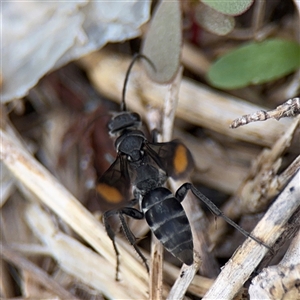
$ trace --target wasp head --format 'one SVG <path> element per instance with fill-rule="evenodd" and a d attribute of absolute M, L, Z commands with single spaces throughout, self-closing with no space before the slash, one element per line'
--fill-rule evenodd
<path fill-rule="evenodd" d="M 108 124 L 109 131 L 110 135 L 121 135 L 124 130 L 129 129 L 135 129 L 140 127 L 141 125 L 141 121 L 140 116 L 136 113 L 128 112 L 127 111 L 116 114 Z"/>

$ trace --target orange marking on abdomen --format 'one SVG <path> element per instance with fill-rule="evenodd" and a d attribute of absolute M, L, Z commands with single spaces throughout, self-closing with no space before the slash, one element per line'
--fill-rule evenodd
<path fill-rule="evenodd" d="M 108 202 L 113 203 L 120 203 L 123 199 L 123 197 L 119 191 L 119 190 L 114 187 L 108 185 L 104 183 L 98 183 L 96 187 L 97 192 Z"/>

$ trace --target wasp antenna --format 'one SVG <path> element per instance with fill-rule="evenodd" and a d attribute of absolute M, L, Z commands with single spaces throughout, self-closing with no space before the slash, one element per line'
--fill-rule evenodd
<path fill-rule="evenodd" d="M 124 111 L 126 111 L 126 104 L 125 100 L 126 88 L 129 77 L 129 75 L 134 64 L 138 59 L 142 58 L 144 59 L 150 64 L 154 71 L 156 71 L 155 65 L 153 63 L 148 57 L 142 54 L 138 53 L 137 53 L 135 54 L 134 54 L 133 58 L 130 64 L 126 73 L 125 78 L 122 94 L 121 110 Z"/>

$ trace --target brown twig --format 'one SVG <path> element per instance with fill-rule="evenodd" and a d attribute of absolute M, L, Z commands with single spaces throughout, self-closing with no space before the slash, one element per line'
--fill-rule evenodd
<path fill-rule="evenodd" d="M 256 112 L 252 114 L 245 115 L 240 118 L 236 119 L 231 123 L 230 128 L 236 128 L 240 126 L 246 125 L 246 124 L 258 121 L 264 121 L 271 118 L 275 118 L 276 120 L 280 120 L 281 118 L 288 117 L 294 117 L 300 114 L 300 98 L 296 97 L 288 100 L 284 103 L 276 108 L 276 109 L 268 111 L 261 110 Z"/>

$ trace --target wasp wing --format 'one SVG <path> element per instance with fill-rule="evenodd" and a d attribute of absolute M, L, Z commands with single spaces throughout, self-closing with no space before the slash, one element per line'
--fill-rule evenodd
<path fill-rule="evenodd" d="M 127 161 L 120 154 L 115 161 L 110 167 L 103 175 L 97 183 L 96 186 L 96 190 L 98 194 L 103 200 L 107 202 L 107 204 L 119 206 L 122 205 L 130 200 L 130 193 L 131 183 L 129 173 L 128 174 Z"/>
<path fill-rule="evenodd" d="M 187 147 L 182 143 L 178 140 L 174 140 L 169 142 L 163 143 L 147 143 L 146 145 L 147 151 L 149 154 L 159 167 L 166 171 L 167 175 L 175 179 L 180 179 L 188 176 L 192 170 L 194 166 L 194 161 L 191 153 Z"/>

